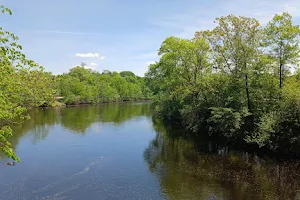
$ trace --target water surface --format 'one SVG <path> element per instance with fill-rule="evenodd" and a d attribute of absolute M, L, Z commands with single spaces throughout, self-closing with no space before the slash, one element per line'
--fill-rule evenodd
<path fill-rule="evenodd" d="M 265 159 L 246 153 L 230 151 L 206 141 L 196 142 L 183 137 L 182 131 L 173 126 L 166 126 L 158 120 L 152 119 L 149 103 L 125 103 L 121 104 L 107 104 L 96 106 L 72 107 L 29 111 L 32 119 L 14 128 L 14 137 L 10 139 L 22 161 L 14 166 L 7 166 L 6 163 L 10 160 L 2 156 L 0 163 L 0 199 L 6 200 L 27 199 L 31 200 L 40 199 L 48 200 L 61 199 L 118 199 L 122 200 L 131 199 L 172 199 L 176 200 L 189 199 L 209 200 L 214 199 L 271 199 L 300 199 L 300 164 L 296 162 L 277 162 L 273 160 Z"/>

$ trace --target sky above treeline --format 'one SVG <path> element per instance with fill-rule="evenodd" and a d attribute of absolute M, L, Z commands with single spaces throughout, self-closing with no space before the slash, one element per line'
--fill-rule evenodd
<path fill-rule="evenodd" d="M 112 71 L 131 71 L 140 76 L 144 75 L 150 63 L 158 60 L 157 51 L 166 37 L 175 36 L 191 39 L 196 31 L 214 28 L 213 20 L 217 17 L 233 14 L 257 18 L 263 24 L 269 21 L 275 13 L 288 12 L 293 16 L 294 23 L 300 24 L 300 0 L 183 0 L 87 0 L 83 1 L 77 0 L 0 0 L 0 4 L 10 8 L 13 12 L 12 16 L 0 16 L 0 24 L 4 29 L 13 32 L 20 38 L 20 42 L 26 55 L 40 64 L 48 71 L 58 74 L 66 72 L 71 68 L 83 62 L 87 64 L 87 68 L 102 72 L 105 69 Z"/>

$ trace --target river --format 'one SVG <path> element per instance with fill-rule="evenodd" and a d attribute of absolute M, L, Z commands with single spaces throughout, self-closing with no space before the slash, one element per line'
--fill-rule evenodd
<path fill-rule="evenodd" d="M 300 164 L 296 161 L 277 162 L 271 159 L 263 158 L 244 152 L 231 151 L 226 148 L 221 148 L 209 142 L 196 142 L 183 137 L 182 131 L 174 126 L 167 126 L 152 117 L 149 103 L 122 103 L 118 104 L 106 104 L 95 106 L 56 108 L 29 110 L 30 120 L 15 127 L 11 141 L 21 161 L 14 166 L 5 165 L 11 160 L 2 155 L 0 162 L 0 200 L 57 200 L 64 199 L 71 200 L 84 199 L 117 200 L 138 199 L 145 200 L 150 199 L 157 200 L 161 199 L 180 200 L 211 200 L 215 199 L 234 200 L 250 200 L 300 199 Z"/>

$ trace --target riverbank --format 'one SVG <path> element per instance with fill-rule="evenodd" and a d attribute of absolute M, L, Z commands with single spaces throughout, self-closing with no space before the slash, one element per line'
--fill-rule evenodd
<path fill-rule="evenodd" d="M 56 101 L 49 106 L 39 106 L 39 108 L 56 107 L 72 107 L 81 106 L 96 105 L 105 104 L 122 103 L 126 103 L 143 102 L 149 102 L 150 104 L 151 100 L 152 99 L 147 99 L 145 100 L 136 100 L 120 101 L 107 102 L 95 103 L 85 103 L 71 104 L 67 104 L 57 101 Z"/>

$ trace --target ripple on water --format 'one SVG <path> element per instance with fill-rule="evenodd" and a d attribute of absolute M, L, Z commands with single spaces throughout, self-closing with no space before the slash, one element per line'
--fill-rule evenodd
<path fill-rule="evenodd" d="M 56 199 L 64 199 L 64 195 L 71 192 L 76 189 L 82 186 L 82 185 L 86 185 L 95 178 L 95 174 L 97 176 L 101 170 L 101 165 L 107 160 L 103 156 L 98 159 L 91 162 L 81 170 L 69 176 L 61 178 L 55 181 L 34 190 L 26 191 L 26 182 L 28 181 L 26 177 L 20 178 L 15 180 L 11 183 L 9 185 L 5 184 L 5 190 L 0 193 L 0 199 L 6 200 L 25 199 L 23 200 L 41 199 L 49 200 Z M 91 172 L 91 174 L 87 173 Z"/>

